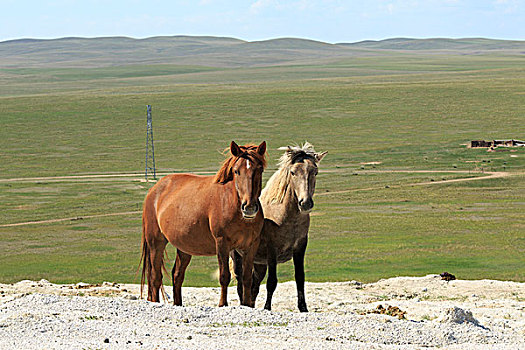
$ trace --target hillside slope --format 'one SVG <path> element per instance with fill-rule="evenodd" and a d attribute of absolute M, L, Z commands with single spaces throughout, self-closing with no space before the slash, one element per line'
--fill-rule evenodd
<path fill-rule="evenodd" d="M 356 43 L 331 44 L 312 40 L 293 38 L 286 38 L 249 42 L 232 38 L 201 36 L 171 36 L 136 39 L 125 37 L 79 38 L 64 38 L 47 40 L 33 39 L 25 39 L 0 42 L 0 68 L 44 68 L 87 67 L 107 67 L 125 65 L 169 64 L 217 67 L 243 67 L 266 66 L 303 63 L 321 59 L 335 59 L 343 57 L 368 56 L 383 55 L 385 50 L 431 50 L 443 50 L 459 53 L 477 53 L 490 52 L 495 50 L 518 54 L 525 52 L 525 41 L 510 41 L 486 39 L 412 39 L 398 38 L 379 41 L 364 41 Z"/>

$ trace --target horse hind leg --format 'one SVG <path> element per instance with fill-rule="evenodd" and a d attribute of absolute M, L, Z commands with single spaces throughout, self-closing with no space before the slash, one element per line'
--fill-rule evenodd
<path fill-rule="evenodd" d="M 162 284 L 163 275 L 162 271 L 165 270 L 164 261 L 164 252 L 167 242 L 167 240 L 163 237 L 165 239 L 155 241 L 152 246 L 154 248 L 150 251 L 151 257 L 151 269 L 150 280 L 148 280 L 148 293 L 149 297 L 148 300 L 155 302 L 160 302 L 160 291 Z"/>
<path fill-rule="evenodd" d="M 187 254 L 177 249 L 177 255 L 174 266 L 172 270 L 173 292 L 174 301 L 174 305 L 178 306 L 182 306 L 182 297 L 181 288 L 184 280 L 185 274 L 186 269 L 190 262 L 192 257 L 192 255 Z"/>
<path fill-rule="evenodd" d="M 141 286 L 144 284 L 145 277 L 147 277 L 148 289 L 148 301 L 158 302 L 160 301 L 159 292 L 162 285 L 162 270 L 165 270 L 164 263 L 164 253 L 166 245 L 168 241 L 161 232 L 154 216 L 148 216 L 143 213 L 143 237 L 142 235 L 143 250 L 142 254 L 143 258 L 143 268 Z"/>

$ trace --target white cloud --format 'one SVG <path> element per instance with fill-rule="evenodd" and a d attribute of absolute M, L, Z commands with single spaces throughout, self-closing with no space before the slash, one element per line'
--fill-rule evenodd
<path fill-rule="evenodd" d="M 257 13 L 264 9 L 265 8 L 271 7 L 279 4 L 278 3 L 278 2 L 274 0 L 256 0 L 250 7 L 250 12 L 253 13 Z"/>
<path fill-rule="evenodd" d="M 495 0 L 493 3 L 496 8 L 506 14 L 516 13 L 518 10 L 519 5 L 519 1 L 517 0 Z"/>
<path fill-rule="evenodd" d="M 283 1 L 275 0 L 257 0 L 251 4 L 250 9 L 250 13 L 255 14 L 260 12 L 266 9 L 271 9 L 279 11 L 305 11 L 313 9 L 317 6 L 321 6 L 323 8 L 328 5 L 324 3 L 320 5 L 317 1 L 309 0 Z"/>
<path fill-rule="evenodd" d="M 313 4 L 311 0 L 298 0 L 300 1 L 297 1 L 291 6 L 295 7 L 300 10 L 305 10 L 313 7 Z"/>

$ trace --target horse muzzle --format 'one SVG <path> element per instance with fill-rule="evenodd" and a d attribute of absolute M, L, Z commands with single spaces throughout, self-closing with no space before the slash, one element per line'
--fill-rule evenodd
<path fill-rule="evenodd" d="M 301 199 L 298 203 L 299 209 L 301 213 L 307 214 L 311 212 L 314 206 L 314 203 L 312 198 L 311 197 L 306 200 Z"/>
<path fill-rule="evenodd" d="M 253 219 L 256 217 L 259 210 L 259 206 L 260 205 L 256 204 L 249 206 L 247 206 L 244 202 L 241 206 L 241 212 L 244 218 L 247 219 Z"/>

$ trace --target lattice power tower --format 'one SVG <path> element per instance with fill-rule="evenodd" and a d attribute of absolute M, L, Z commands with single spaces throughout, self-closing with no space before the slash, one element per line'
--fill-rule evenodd
<path fill-rule="evenodd" d="M 154 150 L 153 133 L 152 122 L 151 105 L 147 105 L 147 128 L 146 145 L 145 168 L 145 176 L 146 182 L 148 179 L 148 170 L 150 174 L 153 173 L 153 179 L 157 180 L 156 179 L 156 172 L 155 163 Z"/>

